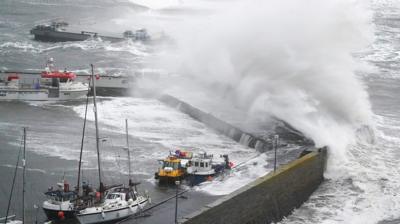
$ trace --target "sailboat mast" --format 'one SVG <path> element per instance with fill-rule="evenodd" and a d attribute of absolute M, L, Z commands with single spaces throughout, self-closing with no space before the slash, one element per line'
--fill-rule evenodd
<path fill-rule="evenodd" d="M 101 169 L 99 145 L 99 139 L 98 120 L 97 112 L 96 95 L 96 83 L 94 73 L 94 68 L 93 64 L 91 64 L 91 68 L 92 76 L 91 75 L 93 86 L 93 100 L 94 108 L 95 122 L 96 140 L 96 145 L 98 164 L 98 168 L 99 182 L 100 186 L 99 189 L 100 193 L 103 193 L 103 186 L 101 178 Z"/>
<path fill-rule="evenodd" d="M 84 120 L 82 135 L 81 144 L 79 161 L 78 170 L 77 187 L 77 193 L 79 197 L 81 191 L 80 190 L 81 169 L 82 164 L 82 160 L 83 148 L 85 135 L 87 116 L 87 112 L 89 101 L 89 94 L 91 83 L 91 79 L 89 82 L 88 89 L 88 93 L 86 99 L 85 113 Z M 78 201 L 79 200 L 75 201 L 78 202 Z"/>
<path fill-rule="evenodd" d="M 23 169 L 23 182 L 22 199 L 22 223 L 24 224 L 25 222 L 25 190 L 26 182 L 25 184 L 26 174 L 26 128 L 23 129 L 24 134 L 24 138 L 23 155 L 22 163 Z"/>
<path fill-rule="evenodd" d="M 128 172 L 129 182 L 129 186 L 133 185 L 132 184 L 131 175 L 131 168 L 130 153 L 129 142 L 128 125 L 128 121 L 129 120 L 125 119 L 126 127 L 126 142 L 128 157 Z"/>
<path fill-rule="evenodd" d="M 14 173 L 13 179 L 11 187 L 11 191 L 9 197 L 6 213 L 6 215 L 4 223 L 7 223 L 10 207 L 13 193 L 15 184 L 16 176 L 17 176 L 18 166 L 21 154 L 21 148 L 23 147 L 20 147 L 18 154 L 17 162 L 16 163 Z M 22 141 L 24 141 L 24 136 L 22 136 Z"/>

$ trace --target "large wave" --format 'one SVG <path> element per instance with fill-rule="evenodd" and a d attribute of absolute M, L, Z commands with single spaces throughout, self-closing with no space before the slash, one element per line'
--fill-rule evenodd
<path fill-rule="evenodd" d="M 371 23 L 371 14 L 360 2 L 343 0 L 325 1 L 311 0 L 306 3 L 300 0 L 290 1 L 269 1 L 253 0 L 229 2 L 223 10 L 212 15 L 192 17 L 179 24 L 174 26 L 178 49 L 174 57 L 162 60 L 162 65 L 177 73 L 192 76 L 193 81 L 206 85 L 206 91 L 213 91 L 210 86 L 224 87 L 224 97 L 231 100 L 232 104 L 245 108 L 250 117 L 256 114 L 269 114 L 284 120 L 314 140 L 317 146 L 327 145 L 331 147 L 332 162 L 346 160 L 346 146 L 354 142 L 356 138 L 356 130 L 362 126 L 371 124 L 372 111 L 365 85 L 355 74 L 355 70 L 361 68 L 351 54 L 369 45 L 373 39 L 373 27 Z"/>

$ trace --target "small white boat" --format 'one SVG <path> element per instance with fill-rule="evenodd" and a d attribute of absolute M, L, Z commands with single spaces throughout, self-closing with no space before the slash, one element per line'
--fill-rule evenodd
<path fill-rule="evenodd" d="M 140 212 L 143 207 L 147 204 L 149 200 L 148 196 L 142 196 L 137 193 L 132 187 L 116 187 L 107 191 L 106 193 L 104 202 L 97 206 L 89 207 L 82 210 L 78 212 L 76 216 L 81 224 L 89 224 L 111 222 L 121 220 L 128 217 Z"/>

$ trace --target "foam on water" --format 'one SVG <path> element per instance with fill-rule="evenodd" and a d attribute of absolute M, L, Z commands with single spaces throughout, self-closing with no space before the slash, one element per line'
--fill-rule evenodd
<path fill-rule="evenodd" d="M 42 173 L 44 174 L 48 172 L 44 171 L 46 170 L 40 169 L 26 168 L 27 171 L 36 172 Z M 15 165 L 7 164 L 2 164 L 1 166 L 5 167 L 14 168 L 15 168 Z M 23 168 L 22 166 L 18 166 L 18 169 L 22 169 Z"/>
<path fill-rule="evenodd" d="M 153 149 L 146 149 L 146 152 L 140 153 L 140 160 L 149 161 L 153 164 L 156 159 L 163 158 L 168 155 L 169 151 L 173 151 L 177 149 L 186 149 L 196 153 L 203 151 L 214 154 L 216 160 L 220 154 L 228 154 L 231 161 L 237 164 L 247 161 L 252 158 L 254 159 L 248 162 L 250 167 L 256 162 L 259 164 L 252 168 L 244 169 L 239 172 L 232 175 L 224 181 L 216 181 L 215 183 L 219 190 L 216 191 L 209 187 L 197 189 L 212 194 L 225 194 L 237 189 L 257 177 L 266 173 L 265 162 L 261 162 L 264 157 L 260 156 L 257 161 L 253 157 L 258 154 L 255 150 L 245 147 L 224 136 L 218 134 L 201 123 L 194 120 L 188 116 L 153 99 L 127 98 L 100 98 L 98 105 L 98 113 L 100 124 L 100 128 L 123 134 L 124 132 L 124 118 L 129 119 L 129 134 L 146 142 L 150 142 L 162 145 Z M 84 113 L 84 105 L 72 107 L 81 117 Z M 104 158 L 110 161 L 115 160 L 115 156 L 110 154 Z M 94 120 L 92 113 L 88 113 L 88 120 Z M 149 175 L 153 173 L 148 170 L 141 172 Z"/>
<path fill-rule="evenodd" d="M 216 87 L 228 89 L 224 93 L 227 100 L 234 99 L 232 104 L 250 108 L 249 115 L 264 113 L 273 115 L 284 120 L 314 140 L 318 146 L 326 145 L 330 146 L 327 180 L 300 209 L 282 223 L 376 223 L 383 220 L 397 219 L 400 215 L 399 180 L 400 171 L 396 162 L 399 157 L 398 148 L 399 138 L 397 125 L 399 121 L 398 110 L 376 116 L 372 111 L 366 86 L 361 78 L 376 77 L 398 79 L 399 44 L 398 17 L 400 6 L 399 2 L 394 0 L 375 0 L 373 5 L 368 5 L 369 1 L 308 1 L 306 5 L 301 1 L 280 2 L 268 1 L 241 1 L 237 4 L 228 3 L 222 12 L 216 12 L 215 16 L 192 18 L 183 16 L 181 24 L 174 24 L 178 50 L 160 63 L 174 73 L 190 77 L 191 82 L 206 86 L 204 91 L 210 92 Z M 378 67 L 373 70 L 364 64 L 373 62 Z M 216 182 L 202 185 L 204 189 L 212 188 Z M 376 25 L 378 30 L 376 40 L 373 34 Z M 385 94 L 394 95 L 394 91 Z M 372 20 L 373 12 L 376 17 Z"/>
<path fill-rule="evenodd" d="M 356 141 L 348 146 L 346 155 L 347 159 L 344 163 L 338 164 L 334 171 L 343 170 L 338 175 L 328 174 L 329 179 L 321 186 L 303 206 L 281 223 L 357 223 L 361 224 L 386 223 L 397 223 L 400 215 L 400 196 L 397 191 L 400 187 L 400 171 L 397 161 L 400 156 L 399 149 L 400 137 L 398 133 L 400 122 L 399 112 L 394 110 L 392 103 L 397 104 L 398 100 L 393 97 L 394 91 L 388 86 L 382 85 L 375 94 L 376 103 L 378 103 L 373 120 L 376 126 L 373 140 L 368 132 L 360 131 L 356 134 Z M 392 22 L 398 20 L 398 13 L 400 9 L 399 1 L 384 1 L 376 0 L 372 6 L 376 13 L 375 24 L 378 31 L 376 40 L 364 54 L 360 56 L 360 60 L 372 62 L 376 66 L 376 70 L 362 75 L 367 79 L 374 76 L 378 80 L 392 79 L 394 83 L 398 83 L 397 65 L 398 49 L 397 39 L 400 33 L 392 28 Z M 390 84 L 386 80 L 383 84 Z"/>
<path fill-rule="evenodd" d="M 146 0 L 129 0 L 133 3 L 148 7 L 152 9 L 157 9 L 166 8 L 170 7 L 177 6 L 184 4 L 182 0 L 154 0 L 150 1 Z"/>
<path fill-rule="evenodd" d="M 110 127 L 102 127 L 116 132 L 124 133 L 124 118 L 128 119 L 130 124 L 131 134 L 144 140 L 161 144 L 170 149 L 187 147 L 196 150 L 206 150 L 210 153 L 228 153 L 232 151 L 241 151 L 250 152 L 253 150 L 245 148 L 226 137 L 216 134 L 201 123 L 196 121 L 176 110 L 167 106 L 156 100 L 152 99 L 130 98 L 104 98 L 98 104 L 99 121 Z M 83 105 L 72 108 L 81 116 L 83 116 L 84 106 Z M 94 114 L 88 113 L 88 120 L 94 120 Z"/>
<path fill-rule="evenodd" d="M 267 167 L 267 155 L 264 153 L 258 156 L 247 161 L 226 174 L 218 177 L 213 180 L 209 182 L 205 182 L 194 188 L 196 190 L 202 191 L 210 194 L 217 195 L 225 195 L 231 193 L 236 190 L 245 185 L 266 174 L 272 170 Z"/>
<path fill-rule="evenodd" d="M 399 136 L 392 136 L 385 134 L 385 130 L 392 125 L 391 120 L 377 115 L 376 145 L 361 141 L 354 145 L 349 146 L 348 162 L 341 164 L 340 169 L 346 170 L 347 174 L 339 178 L 332 178 L 327 180 L 312 196 L 304 205 L 281 223 L 359 223 L 372 224 L 384 220 L 388 220 L 397 218 L 400 210 L 400 196 L 397 191 L 400 187 L 399 169 L 395 158 L 399 158 L 400 154 L 398 151 Z"/>
<path fill-rule="evenodd" d="M 52 44 L 32 42 L 7 42 L 0 44 L 0 48 L 2 53 L 11 52 L 27 52 L 35 54 L 50 53 L 62 49 L 64 50 L 69 49 L 77 49 L 86 51 L 95 50 L 102 50 L 112 52 L 127 52 L 135 56 L 144 56 L 148 55 L 146 46 L 140 43 L 136 43 L 129 40 L 120 42 L 112 43 L 104 41 L 93 39 L 88 40 L 75 42 L 63 42 Z"/>

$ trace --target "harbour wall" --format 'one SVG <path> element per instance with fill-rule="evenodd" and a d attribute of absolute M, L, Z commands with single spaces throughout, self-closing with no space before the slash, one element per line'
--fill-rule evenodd
<path fill-rule="evenodd" d="M 321 148 L 278 168 L 275 172 L 273 171 L 236 191 L 204 207 L 200 210 L 188 216 L 182 218 L 179 223 L 190 224 L 222 224 L 226 223 L 233 224 L 263 224 L 281 221 L 283 217 L 290 215 L 290 213 L 308 199 L 311 194 L 315 191 L 323 180 L 323 175 L 327 154 L 327 148 Z"/>
<path fill-rule="evenodd" d="M 272 149 L 273 146 L 271 141 L 267 141 L 263 139 L 257 137 L 249 133 L 245 132 L 234 126 L 228 123 L 223 121 L 209 113 L 206 113 L 194 107 L 189 104 L 178 99 L 170 95 L 165 95 L 160 96 L 159 100 L 164 103 L 172 107 L 176 108 L 182 112 L 203 123 L 221 133 L 233 139 L 233 140 L 251 148 L 254 148 L 260 151 L 264 151 Z"/>
<path fill-rule="evenodd" d="M 327 147 L 316 149 L 311 146 L 306 150 L 302 152 L 301 157 L 281 166 L 277 169 L 232 193 L 219 199 L 213 203 L 205 206 L 198 211 L 180 219 L 179 223 L 192 224 L 222 224 L 226 223 L 233 224 L 262 224 L 276 222 L 280 221 L 284 217 L 289 215 L 296 208 L 300 207 L 318 187 L 324 178 L 323 175 L 326 165 L 327 155 Z M 181 111 L 211 127 L 223 134 L 246 146 L 262 151 L 272 149 L 272 143 L 245 132 L 234 126 L 208 113 L 206 113 L 170 95 L 162 95 L 159 99 L 170 106 L 174 107 Z"/>

